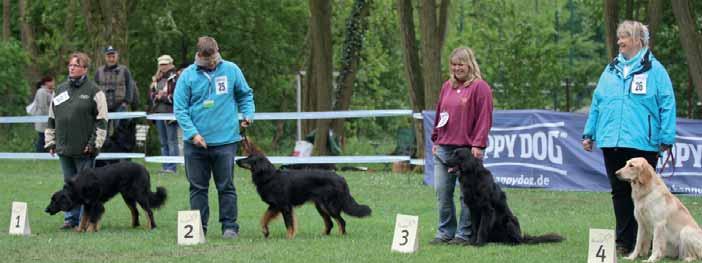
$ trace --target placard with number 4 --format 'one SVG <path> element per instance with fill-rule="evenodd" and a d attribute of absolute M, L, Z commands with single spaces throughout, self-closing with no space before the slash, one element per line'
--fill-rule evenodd
<path fill-rule="evenodd" d="M 617 257 L 615 247 L 615 234 L 614 230 L 604 229 L 590 229 L 589 236 L 588 263 L 617 263 Z"/>

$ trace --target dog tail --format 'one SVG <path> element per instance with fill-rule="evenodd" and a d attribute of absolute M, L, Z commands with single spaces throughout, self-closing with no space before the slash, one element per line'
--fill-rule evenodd
<path fill-rule="evenodd" d="M 343 205 L 343 210 L 345 213 L 355 217 L 365 217 L 370 215 L 372 211 L 370 207 L 366 205 L 358 204 L 353 197 L 349 194 L 345 201 Z"/>
<path fill-rule="evenodd" d="M 563 237 L 555 233 L 548 233 L 543 235 L 537 236 L 532 236 L 525 234 L 523 236 L 521 242 L 523 244 L 529 244 L 550 243 L 554 243 L 561 242 L 565 239 Z"/>
<path fill-rule="evenodd" d="M 158 187 L 157 186 L 156 191 L 157 192 L 149 193 L 149 204 L 154 208 L 160 208 L 165 202 L 167 198 L 167 193 L 165 188 L 163 187 Z"/>

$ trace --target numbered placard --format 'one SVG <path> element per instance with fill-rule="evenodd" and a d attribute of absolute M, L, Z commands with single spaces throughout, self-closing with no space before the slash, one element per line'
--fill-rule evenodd
<path fill-rule="evenodd" d="M 178 229 L 177 233 L 178 237 L 178 241 L 177 241 L 179 245 L 192 245 L 204 243 L 206 242 L 202 226 L 200 214 L 199 210 L 193 210 L 189 211 L 178 211 Z"/>
<path fill-rule="evenodd" d="M 23 235 L 27 236 L 31 234 L 30 226 L 28 218 L 27 203 L 23 202 L 12 202 L 12 206 L 11 219 L 9 230 L 9 234 L 14 235 Z"/>
<path fill-rule="evenodd" d="M 393 240 L 391 248 L 392 251 L 396 251 L 404 253 L 413 253 L 417 251 L 419 247 L 418 236 L 418 216 L 405 215 L 401 214 L 397 214 Z"/>
<path fill-rule="evenodd" d="M 588 263 L 617 263 L 617 258 L 615 246 L 615 234 L 614 230 L 604 229 L 590 229 L 589 236 Z"/>

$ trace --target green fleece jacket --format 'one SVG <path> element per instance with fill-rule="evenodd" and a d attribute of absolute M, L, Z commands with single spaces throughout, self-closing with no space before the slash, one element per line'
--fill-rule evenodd
<path fill-rule="evenodd" d="M 49 111 L 48 127 L 45 132 L 46 148 L 55 148 L 57 154 L 68 156 L 79 156 L 84 155 L 85 146 L 90 145 L 99 151 L 105 141 L 107 124 L 107 106 L 105 96 L 95 83 L 84 76 L 79 80 L 68 80 L 60 84 L 55 90 Z"/>

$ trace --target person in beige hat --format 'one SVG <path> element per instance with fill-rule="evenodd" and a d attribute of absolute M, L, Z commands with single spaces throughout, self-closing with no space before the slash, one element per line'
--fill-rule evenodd
<path fill-rule="evenodd" d="M 174 66 L 172 57 L 166 54 L 158 57 L 158 68 L 157 73 L 153 76 L 149 94 L 150 112 L 157 113 L 173 113 L 173 96 L 177 80 L 176 68 Z M 179 151 L 177 137 L 178 125 L 175 120 L 156 120 L 155 122 L 159 135 L 162 156 L 179 156 Z M 167 173 L 176 173 L 176 163 L 163 163 L 162 172 Z"/>

